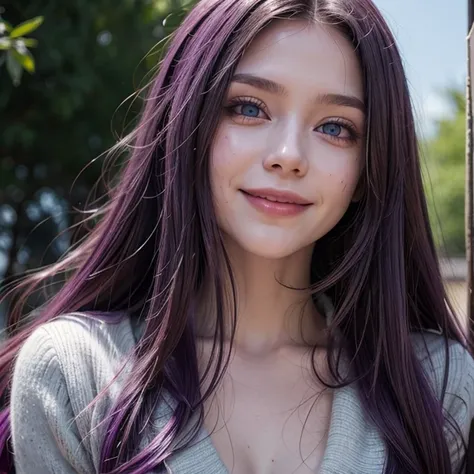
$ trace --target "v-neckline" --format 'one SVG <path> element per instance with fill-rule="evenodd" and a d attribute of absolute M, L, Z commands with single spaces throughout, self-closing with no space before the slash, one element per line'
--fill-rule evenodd
<path fill-rule="evenodd" d="M 387 456 L 385 444 L 377 428 L 365 415 L 356 387 L 352 384 L 334 390 L 331 409 L 327 441 L 318 474 L 380 474 L 384 472 Z M 202 423 L 197 439 L 184 449 L 174 452 L 165 462 L 168 474 L 230 474 L 215 446 L 210 434 Z M 334 312 L 332 301 L 323 294 L 318 297 L 318 303 L 322 306 L 327 326 L 332 319 Z M 343 375 L 348 367 L 348 361 L 346 355 L 341 353 L 341 367 Z"/>
<path fill-rule="evenodd" d="M 366 416 L 356 389 L 352 384 L 341 388 L 334 389 L 327 442 L 320 466 L 317 474 L 380 474 L 384 472 L 387 456 L 385 444 L 377 428 Z M 169 474 L 182 474 L 186 473 L 201 474 L 230 474 L 215 446 L 209 433 L 203 424 L 200 429 L 197 440 L 188 447 L 171 455 L 166 462 L 167 469 Z M 347 367 L 347 360 L 343 356 L 341 360 L 343 369 Z"/>
<path fill-rule="evenodd" d="M 333 421 L 335 409 L 340 392 L 345 389 L 334 389 L 333 399 L 330 414 L 330 418 L 327 443 L 320 466 L 319 474 L 333 474 L 334 470 L 328 470 L 331 462 L 330 453 L 334 451 L 333 446 L 330 445 L 334 436 L 334 426 Z M 202 441 L 213 459 L 213 463 L 220 468 L 214 474 L 230 474 L 230 472 L 223 461 L 214 444 L 211 435 L 203 424 L 201 430 L 202 434 Z"/>
<path fill-rule="evenodd" d="M 366 417 L 356 389 L 352 384 L 333 390 L 333 399 L 331 408 L 327 442 L 318 473 L 319 474 L 379 474 L 383 472 L 386 460 L 386 451 L 384 443 L 376 427 Z M 192 443 L 192 447 L 176 453 L 169 458 L 166 462 L 169 474 L 183 474 L 188 472 L 203 474 L 230 474 L 214 444 L 210 433 L 202 423 L 197 441 Z M 330 298 L 324 294 L 320 294 L 317 298 L 318 309 L 325 315 L 326 327 L 331 322 L 334 314 L 334 307 Z M 340 368 L 344 376 L 349 366 L 347 356 L 342 352 L 340 360 Z M 358 460 L 354 466 L 354 459 Z"/>

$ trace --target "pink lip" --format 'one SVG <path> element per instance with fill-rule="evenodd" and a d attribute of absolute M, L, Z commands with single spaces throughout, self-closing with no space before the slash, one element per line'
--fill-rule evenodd
<path fill-rule="evenodd" d="M 287 191 L 282 191 L 266 188 L 264 189 L 241 190 L 249 202 L 257 209 L 271 215 L 280 216 L 293 216 L 305 211 L 312 203 L 306 200 L 297 194 Z M 274 199 L 276 200 L 270 200 L 266 198 Z"/>

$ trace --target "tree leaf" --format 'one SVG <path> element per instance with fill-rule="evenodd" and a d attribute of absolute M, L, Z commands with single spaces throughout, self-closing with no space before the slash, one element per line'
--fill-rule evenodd
<path fill-rule="evenodd" d="M 26 47 L 35 47 L 38 45 L 38 41 L 36 39 L 30 38 L 18 38 L 21 39 Z"/>
<path fill-rule="evenodd" d="M 0 50 L 7 50 L 11 49 L 12 43 L 10 39 L 8 38 L 0 38 Z"/>
<path fill-rule="evenodd" d="M 21 65 L 15 58 L 12 51 L 8 51 L 7 54 L 6 66 L 12 80 L 14 86 L 18 86 L 20 84 L 23 70 Z"/>
<path fill-rule="evenodd" d="M 14 58 L 24 69 L 30 73 L 34 73 L 35 69 L 35 63 L 33 58 L 31 54 L 28 50 L 24 50 L 20 51 L 16 50 L 12 50 L 12 54 Z"/>
<path fill-rule="evenodd" d="M 20 54 L 25 54 L 27 51 L 26 45 L 22 39 L 18 39 L 13 41 L 13 49 L 17 51 Z"/>
<path fill-rule="evenodd" d="M 4 20 L 0 18 L 0 33 L 9 32 L 13 29 L 11 25 L 7 22 Z"/>
<path fill-rule="evenodd" d="M 10 38 L 17 38 L 25 35 L 26 34 L 30 33 L 35 30 L 43 23 L 44 17 L 39 16 L 20 24 L 12 30 L 10 34 Z"/>

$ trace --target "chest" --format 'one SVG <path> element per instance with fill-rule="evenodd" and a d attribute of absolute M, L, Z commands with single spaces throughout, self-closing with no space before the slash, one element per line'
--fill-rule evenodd
<path fill-rule="evenodd" d="M 235 474 L 258 474 L 317 473 L 326 447 L 333 398 L 331 391 L 320 384 L 311 372 L 309 360 L 297 354 L 266 362 L 233 359 L 220 386 L 205 405 L 205 426 L 219 455 L 229 471 Z"/>

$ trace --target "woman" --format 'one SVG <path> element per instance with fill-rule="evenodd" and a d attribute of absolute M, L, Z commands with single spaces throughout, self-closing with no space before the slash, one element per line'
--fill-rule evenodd
<path fill-rule="evenodd" d="M 15 332 L 1 349 L 2 388 L 10 397 L 1 422 L 4 464 L 14 459 L 17 472 L 26 473 L 321 473 L 325 474 L 416 473 L 442 474 L 463 472 L 468 426 L 474 414 L 474 360 L 444 292 L 428 220 L 410 100 L 399 53 L 386 24 L 371 0 L 203 0 L 191 11 L 176 32 L 148 94 L 139 125 L 123 144 L 131 153 L 99 222 L 88 238 L 63 261 L 29 279 L 31 289 L 46 278 L 74 269 L 66 284 L 28 325 Z"/>

